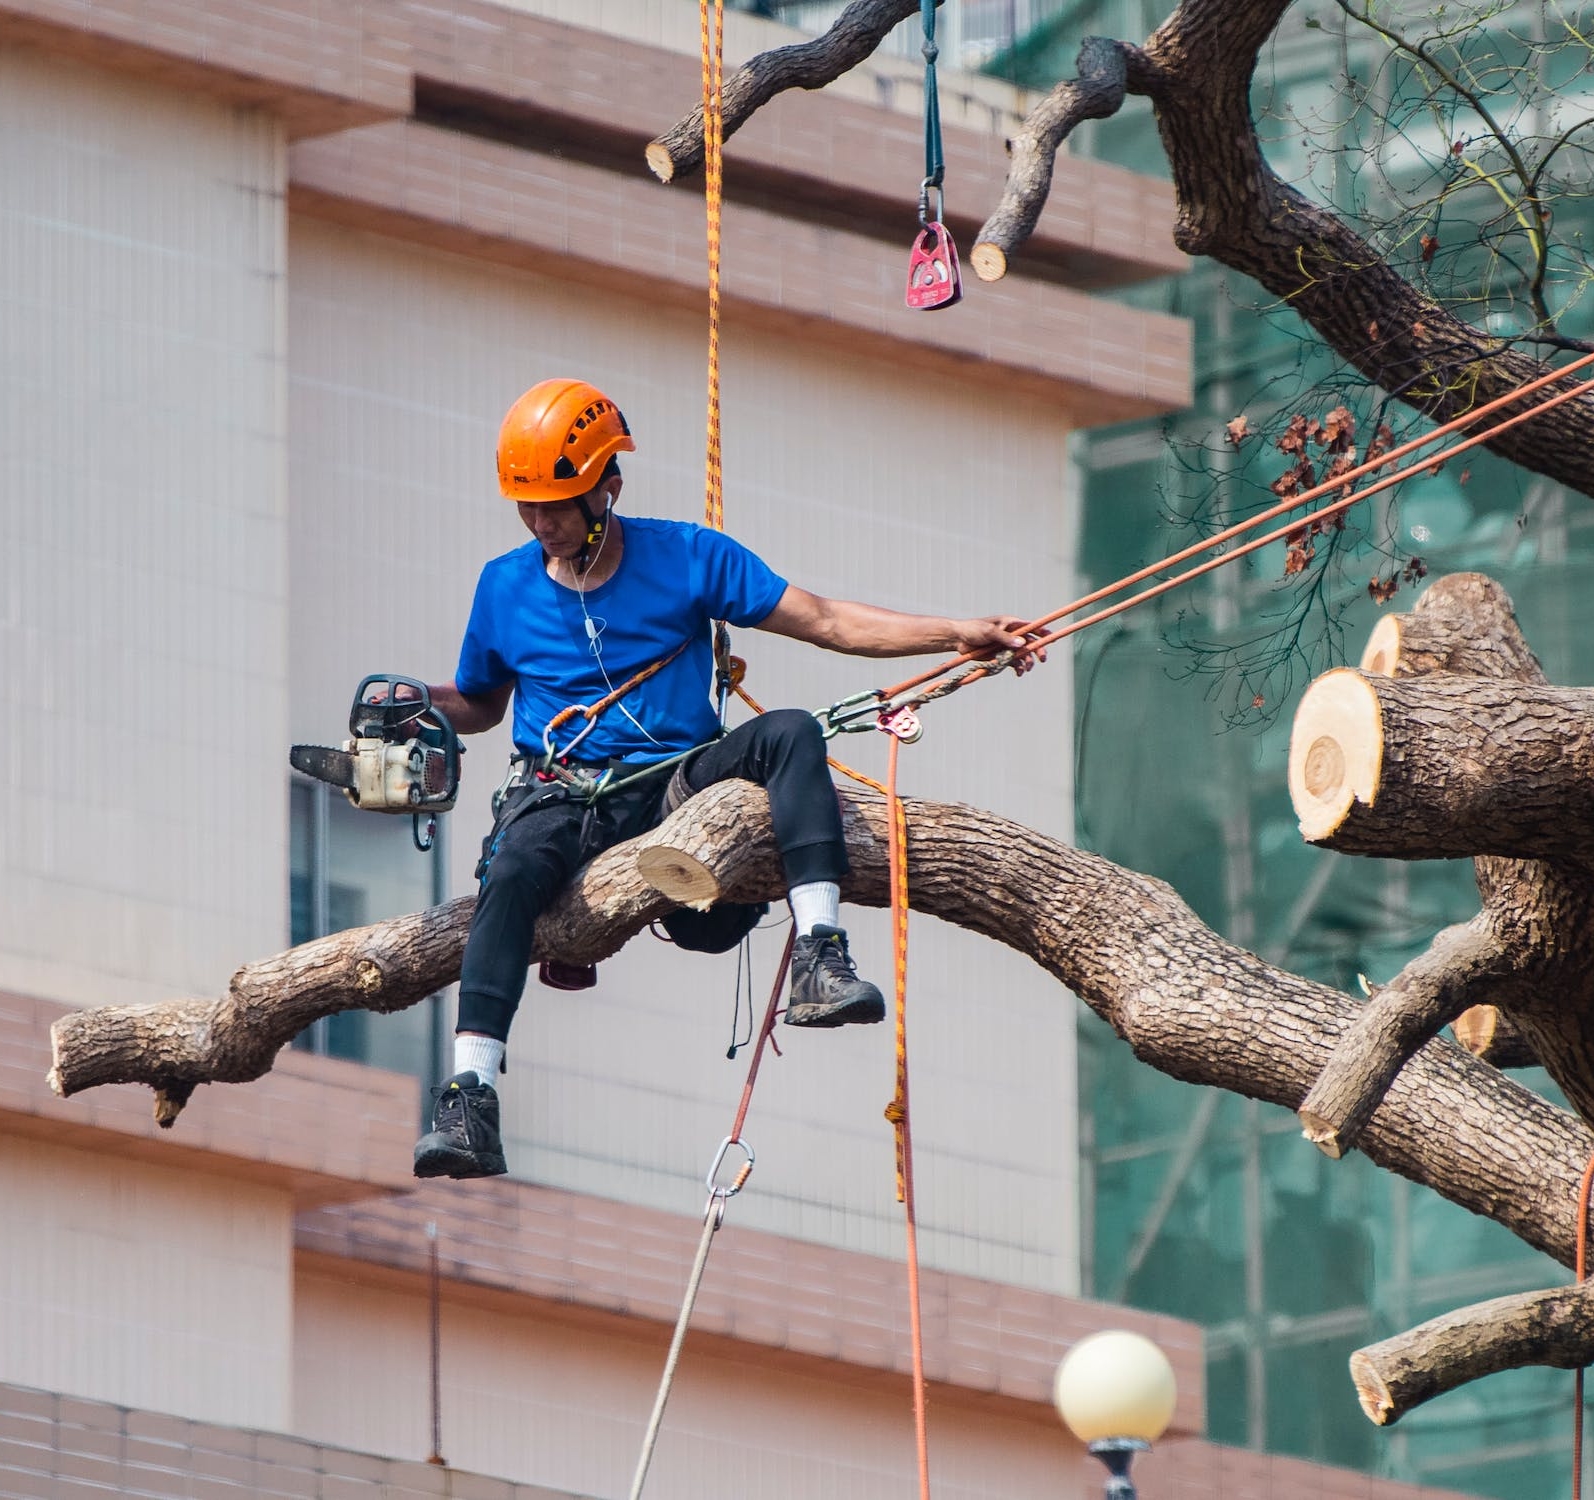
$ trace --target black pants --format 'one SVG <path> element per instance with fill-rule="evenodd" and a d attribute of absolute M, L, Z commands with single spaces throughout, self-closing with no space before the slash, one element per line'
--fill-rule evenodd
<path fill-rule="evenodd" d="M 600 799 L 590 807 L 571 801 L 545 802 L 495 830 L 485 847 L 478 900 L 463 957 L 457 1029 L 506 1039 L 526 982 L 536 920 L 581 865 L 602 851 L 657 826 L 670 774 L 662 773 Z M 817 720 L 802 710 L 779 710 L 754 718 L 701 750 L 689 765 L 687 777 L 694 792 L 726 779 L 745 779 L 767 788 L 775 839 L 782 857 L 788 887 L 816 881 L 838 881 L 849 871 L 839 807 L 826 762 L 825 744 Z"/>

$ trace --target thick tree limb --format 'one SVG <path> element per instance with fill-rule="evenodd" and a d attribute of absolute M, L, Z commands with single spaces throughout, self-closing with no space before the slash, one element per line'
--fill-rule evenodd
<path fill-rule="evenodd" d="M 1107 38 L 1087 37 L 1082 44 L 1076 64 L 1078 78 L 1058 83 L 1030 113 L 1008 144 L 1010 165 L 1001 201 L 979 233 L 969 259 L 978 277 L 993 282 L 1005 275 L 1008 255 L 1032 235 L 1050 193 L 1056 153 L 1063 141 L 1085 120 L 1110 117 L 1121 108 L 1126 92 L 1131 48 Z"/>
<path fill-rule="evenodd" d="M 954 804 L 908 801 L 913 906 L 1023 952 L 1097 1010 L 1149 1065 L 1187 1081 L 1213 1085 L 1296 1109 L 1356 1013 L 1349 997 L 1268 965 L 1207 929 L 1169 887 L 987 813 Z M 1565 1261 L 1572 1255 L 1575 1186 L 1594 1139 L 1578 1120 L 1440 1040 L 1422 1049 L 1398 1078 L 1360 1143 L 1369 1158 L 1503 1224 L 1529 1243 Z M 595 859 L 540 926 L 539 955 L 587 963 L 615 951 L 666 904 L 634 871 L 638 844 L 670 842 L 710 868 L 728 896 L 761 900 L 778 894 L 781 882 L 762 791 L 734 781 L 707 790 L 647 837 Z M 101 1082 L 195 1083 L 244 1074 L 232 1046 L 218 1075 L 214 1036 L 252 1032 L 256 1049 L 249 1066 L 264 1072 L 291 1028 L 274 1023 L 272 1011 L 298 1002 L 284 989 L 266 1006 L 256 965 L 227 997 L 215 1002 L 100 1010 L 64 1018 L 56 1030 L 56 1084 L 68 1094 Z M 302 949 L 275 962 L 285 983 L 341 976 L 316 1002 L 323 1014 L 368 998 L 347 982 L 370 957 L 380 966 L 399 948 L 414 962 L 373 990 L 396 1005 L 401 989 L 415 999 L 456 977 L 468 897 L 433 912 L 340 935 L 345 952 L 310 962 Z M 844 797 L 852 873 L 845 894 L 856 903 L 884 906 L 888 893 L 884 811 L 879 797 Z M 149 1059 L 129 1037 L 133 1025 L 171 1038 L 158 1059 Z M 241 994 L 247 1001 L 247 1026 L 222 1014 Z"/>
<path fill-rule="evenodd" d="M 1409 613 L 1382 615 L 1370 635 L 1359 664 L 1363 672 L 1374 675 L 1416 677 L 1442 672 L 1520 683 L 1546 684 L 1547 678 L 1516 622 L 1513 603 L 1499 583 L 1479 573 L 1457 573 L 1436 580 L 1420 595 Z"/>
<path fill-rule="evenodd" d="M 1420 860 L 1495 854 L 1511 859 L 1583 858 L 1594 830 L 1594 691 L 1439 674 L 1409 679 L 1375 676 L 1345 667 L 1320 676 L 1305 692 L 1295 718 L 1289 758 L 1289 788 L 1305 840 L 1348 853 Z"/>
<path fill-rule="evenodd" d="M 1362 1006 L 1298 1111 L 1305 1137 L 1336 1160 L 1355 1142 L 1398 1073 L 1412 1055 L 1483 994 L 1494 993 L 1515 969 L 1482 913 L 1468 923 L 1447 928 L 1391 982 L 1378 991 Z"/>
<path fill-rule="evenodd" d="M 822 88 L 869 57 L 895 25 L 919 11 L 919 0 L 854 0 L 824 34 L 811 41 L 786 46 L 758 55 L 725 79 L 722 94 L 723 135 L 727 140 L 761 107 L 780 93 L 795 88 L 814 90 Z M 704 159 L 702 104 L 649 144 L 645 151 L 649 167 L 665 184 L 700 167 Z"/>
<path fill-rule="evenodd" d="M 1474 1380 L 1506 1370 L 1538 1365 L 1574 1370 L 1594 1363 L 1594 1283 L 1586 1283 L 1491 1300 L 1442 1316 L 1395 1337 L 1357 1351 L 1350 1359 L 1351 1372 L 1364 1413 L 1375 1423 L 1387 1426 L 1424 1401 Z"/>

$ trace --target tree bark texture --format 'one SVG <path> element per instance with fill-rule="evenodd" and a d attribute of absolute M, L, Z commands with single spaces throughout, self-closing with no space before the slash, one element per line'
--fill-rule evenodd
<path fill-rule="evenodd" d="M 780 93 L 795 88 L 819 90 L 868 58 L 896 25 L 920 10 L 919 0 L 854 0 L 824 34 L 808 42 L 789 45 L 759 55 L 724 78 L 721 109 L 724 139 L 728 140 L 758 109 Z M 701 167 L 704 159 L 703 111 L 701 104 L 646 147 L 648 167 L 667 184 Z"/>
<path fill-rule="evenodd" d="M 1493 581 L 1466 574 L 1438 581 L 1409 614 L 1381 621 L 1363 657 L 1390 675 L 1338 670 L 1318 679 L 1302 698 L 1290 751 L 1291 791 L 1305 836 L 1340 851 L 1403 858 L 1473 856 L 1482 905 L 1463 950 L 1448 951 L 1444 934 L 1363 1011 L 1350 1040 L 1315 1086 L 1302 1129 L 1332 1155 L 1345 1150 L 1376 1106 L 1383 1085 L 1425 1033 L 1478 1005 L 1499 1013 L 1466 1029 L 1487 1049 L 1498 1034 L 1502 1059 L 1541 1062 L 1585 1120 L 1594 1120 L 1594 876 L 1588 834 L 1594 803 L 1587 779 L 1594 766 L 1594 693 L 1551 688 L 1516 625 L 1509 597 Z"/>
<path fill-rule="evenodd" d="M 1506 1370 L 1538 1364 L 1572 1370 L 1594 1363 L 1594 1284 L 1585 1283 L 1496 1299 L 1463 1308 L 1352 1354 L 1349 1366 L 1363 1411 L 1378 1425 L 1389 1425 L 1417 1405 L 1471 1381 Z"/>
<path fill-rule="evenodd" d="M 1121 109 L 1127 86 L 1130 50 L 1122 44 L 1097 36 L 1084 40 L 1076 65 L 1078 77 L 1058 84 L 1029 114 L 1019 132 L 1007 143 L 1011 162 L 1004 197 L 981 231 L 969 258 L 978 277 L 989 282 L 1000 279 L 1006 273 L 1008 253 L 1031 237 L 1050 193 L 1055 157 L 1061 143 L 1085 120 L 1110 117 Z"/>
<path fill-rule="evenodd" d="M 912 906 L 1023 952 L 1091 1005 L 1153 1067 L 1190 1082 L 1210 1084 L 1295 1110 L 1358 1009 L 1347 996 L 1268 965 L 1206 928 L 1171 888 L 1001 818 L 962 805 L 907 801 Z M 64 1095 L 110 1082 L 143 1082 L 164 1089 L 261 1075 L 284 1043 L 311 1018 L 378 999 L 394 1010 L 455 979 L 470 897 L 430 912 L 344 933 L 241 971 L 222 999 L 79 1012 L 56 1023 L 54 1085 Z M 1360 1146 L 1374 1160 L 1504 1224 L 1528 1242 L 1565 1261 L 1573 1251 L 1572 1192 L 1593 1136 L 1574 1118 L 1442 1040 L 1425 1047 L 1396 1081 Z M 730 781 L 693 798 L 646 841 L 668 843 L 710 867 L 726 895 L 743 901 L 779 897 L 782 881 L 761 789 Z M 638 840 L 593 860 L 539 926 L 537 956 L 589 964 L 613 953 L 669 905 L 635 871 Z M 883 799 L 847 793 L 843 800 L 852 871 L 844 894 L 858 904 L 882 906 L 889 900 Z"/>
<path fill-rule="evenodd" d="M 1320 677 L 1306 691 L 1297 712 L 1290 764 L 1290 789 L 1306 840 L 1346 853 L 1409 859 L 1455 858 L 1489 854 L 1513 859 L 1584 858 L 1594 826 L 1594 689 L 1562 688 L 1444 674 L 1415 678 L 1377 676 L 1342 667 Z"/>

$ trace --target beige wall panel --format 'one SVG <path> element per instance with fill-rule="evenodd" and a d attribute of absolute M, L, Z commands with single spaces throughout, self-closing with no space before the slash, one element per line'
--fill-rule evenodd
<path fill-rule="evenodd" d="M 453 1467 L 583 1495 L 626 1495 L 662 1365 L 664 1331 L 649 1343 L 445 1301 L 441 1319 L 442 1452 Z M 739 1500 L 789 1500 L 793 1496 L 864 1500 L 913 1492 L 916 1464 L 911 1397 L 905 1380 L 898 1394 L 774 1370 L 693 1349 L 687 1344 L 646 1486 L 650 1500 L 699 1500 L 703 1496 L 735 1496 Z M 425 1457 L 430 1441 L 427 1322 L 425 1300 L 302 1274 L 296 1301 L 295 1430 L 302 1437 L 411 1458 Z M 945 1500 L 1052 1500 L 1095 1493 L 1059 1425 L 1009 1418 L 987 1407 L 968 1410 L 937 1402 L 931 1432 L 934 1493 Z"/>
<path fill-rule="evenodd" d="M 0 615 L 0 708 L 27 732 L 0 738 L 9 832 L 0 849 L 0 987 L 78 1004 L 215 990 L 240 961 L 274 949 L 283 926 L 285 815 L 281 761 L 285 730 L 282 302 L 284 147 L 271 118 L 0 48 Z"/>
<path fill-rule="evenodd" d="M 287 1192 L 27 1141 L 0 1141 L 0 1380 L 212 1422 L 280 1430 L 289 1422 L 292 1203 Z"/>
<path fill-rule="evenodd" d="M 295 739 L 338 734 L 354 681 L 374 668 L 449 677 L 480 564 L 525 539 L 513 510 L 497 494 L 491 454 L 500 413 L 527 384 L 550 373 L 585 373 L 623 403 L 640 448 L 626 464 L 625 511 L 696 519 L 701 513 L 703 323 L 623 297 L 404 246 L 321 223 L 297 222 L 291 235 L 292 719 Z M 1068 595 L 1073 524 L 1066 501 L 1066 412 L 977 384 L 917 383 L 912 369 L 731 325 L 724 352 L 727 526 L 787 576 L 816 591 L 933 613 L 1040 612 Z M 911 1040 L 924 1254 L 932 1265 L 1064 1292 L 1076 1290 L 1073 1000 L 1027 964 L 981 940 L 924 919 L 913 926 Z M 726 1063 L 736 962 L 667 952 L 645 936 L 601 969 L 598 989 L 574 996 L 530 986 L 514 1037 L 504 1094 L 512 1169 L 534 1180 L 695 1214 L 699 1179 L 732 1117 L 746 1062 Z M 891 1135 L 880 1113 L 893 1088 L 890 1028 L 791 1035 L 787 1057 L 766 1070 L 748 1133 L 760 1153 L 757 1177 L 735 1211 L 760 1228 L 879 1254 L 901 1254 Z M 926 739 L 903 755 L 905 791 L 978 802 L 1063 837 L 1069 832 L 1071 708 L 1067 661 L 1026 679 L 988 682 L 928 711 Z M 902 665 L 845 659 L 747 631 L 751 689 L 764 703 L 818 705 L 906 674 Z M 500 731 L 471 747 L 461 810 L 452 815 L 451 889 L 465 891 L 507 745 Z M 884 916 L 857 911 L 847 917 L 863 972 L 888 983 L 891 962 Z M 880 775 L 884 744 L 854 735 L 839 753 Z M 754 981 L 766 993 L 781 934 L 759 941 Z"/>

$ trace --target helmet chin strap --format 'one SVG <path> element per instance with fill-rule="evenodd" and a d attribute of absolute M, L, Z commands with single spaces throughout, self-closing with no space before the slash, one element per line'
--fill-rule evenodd
<path fill-rule="evenodd" d="M 578 571 L 585 573 L 591 564 L 591 548 L 601 542 L 611 515 L 613 502 L 612 497 L 606 491 L 603 514 L 601 518 L 594 514 L 585 495 L 575 496 L 575 502 L 587 525 L 587 532 L 577 561 Z"/>

